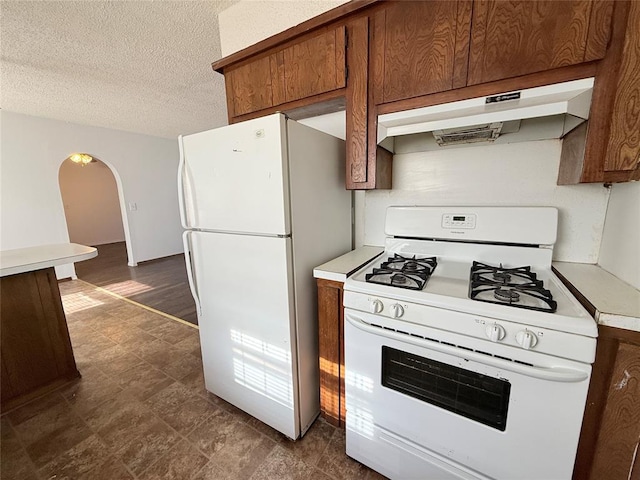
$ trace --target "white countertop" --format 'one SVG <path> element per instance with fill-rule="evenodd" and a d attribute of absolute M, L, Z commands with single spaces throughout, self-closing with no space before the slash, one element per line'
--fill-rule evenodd
<path fill-rule="evenodd" d="M 579 291 L 596 309 L 595 317 L 599 324 L 636 331 L 640 331 L 640 291 L 611 274 L 597 265 L 565 262 L 554 262 L 553 267 Z"/>
<path fill-rule="evenodd" d="M 17 249 L 0 251 L 0 277 L 38 270 L 54 266 L 67 264 L 89 259 L 97 256 L 97 249 L 93 247 L 89 247 L 73 243 L 67 243 L 63 244 L 53 244 Z"/>
<path fill-rule="evenodd" d="M 347 277 L 374 258 L 378 256 L 384 251 L 384 247 L 370 246 L 362 246 L 326 263 L 314 268 L 314 277 L 329 280 L 341 282 L 345 282 Z"/>

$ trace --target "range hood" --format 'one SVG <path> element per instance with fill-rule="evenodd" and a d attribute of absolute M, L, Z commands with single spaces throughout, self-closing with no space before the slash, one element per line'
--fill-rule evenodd
<path fill-rule="evenodd" d="M 564 115 L 564 125 L 559 137 L 564 135 L 588 119 L 594 82 L 594 78 L 577 80 L 517 91 L 505 92 L 500 94 L 386 114 L 378 116 L 378 145 L 388 138 L 419 133 L 433 132 L 439 145 L 466 143 L 495 140 L 500 134 L 505 132 L 504 123 L 516 123 L 521 120 L 560 115 Z"/>

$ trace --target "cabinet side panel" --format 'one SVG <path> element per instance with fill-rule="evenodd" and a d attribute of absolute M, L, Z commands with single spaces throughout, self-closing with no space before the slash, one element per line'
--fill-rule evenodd
<path fill-rule="evenodd" d="M 330 423 L 336 426 L 340 425 L 340 362 L 339 329 L 340 289 L 325 281 L 320 278 L 317 282 L 318 288 L 319 359 L 320 377 L 320 402 L 322 415 Z"/>
<path fill-rule="evenodd" d="M 636 168 L 640 160 L 640 1 L 631 1 L 624 44 L 622 53 L 620 73 L 615 91 L 614 111 L 605 165 L 605 171 L 620 170 L 632 170 Z"/>
<path fill-rule="evenodd" d="M 584 166 L 580 180 L 582 182 L 602 182 L 604 178 L 604 171 L 613 113 L 613 106 L 615 101 L 618 76 L 621 66 L 621 59 L 625 39 L 630 2 L 626 1 L 616 1 L 614 7 L 611 37 L 611 42 L 606 57 L 597 65 L 589 122 L 589 134 L 586 140 Z"/>
<path fill-rule="evenodd" d="M 609 388 L 607 401 L 601 425 L 591 478 L 606 478 L 612 480 L 625 480 L 629 478 L 635 456 L 635 450 L 640 434 L 640 346 L 620 342 Z"/>
<path fill-rule="evenodd" d="M 348 160 L 346 164 L 346 184 L 348 189 L 354 189 L 367 180 L 367 124 L 368 78 L 367 74 L 368 58 L 368 42 L 369 20 L 366 16 L 349 23 L 349 47 L 347 51 L 347 60 L 349 75 L 347 86 L 346 107 L 348 114 L 346 118 L 346 156 Z"/>

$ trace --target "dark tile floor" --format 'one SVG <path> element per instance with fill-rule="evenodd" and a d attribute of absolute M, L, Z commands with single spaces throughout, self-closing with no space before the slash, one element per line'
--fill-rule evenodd
<path fill-rule="evenodd" d="M 384 478 L 345 456 L 344 432 L 318 419 L 302 440 L 293 443 L 269 427 L 207 392 L 204 387 L 197 329 L 115 297 L 82 281 L 61 282 L 60 286 L 76 360 L 83 377 L 71 385 L 1 416 L 1 479 L 82 479 L 100 480 L 137 479 L 298 479 L 311 480 Z"/>

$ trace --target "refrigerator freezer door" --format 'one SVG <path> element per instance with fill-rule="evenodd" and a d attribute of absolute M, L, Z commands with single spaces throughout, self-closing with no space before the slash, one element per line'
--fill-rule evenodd
<path fill-rule="evenodd" d="M 295 327 L 293 301 L 293 284 L 290 273 L 291 257 L 291 239 L 205 232 L 194 232 L 190 235 L 191 255 L 201 306 L 199 323 L 206 388 L 210 391 L 293 439 L 299 437 L 300 431 Z"/>
<path fill-rule="evenodd" d="M 178 183 L 180 187 L 183 223 L 185 228 L 214 231 L 237 232 L 267 235 L 285 235 L 290 233 L 289 223 L 287 158 L 285 117 L 281 113 L 179 138 L 181 154 Z"/>

